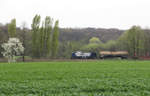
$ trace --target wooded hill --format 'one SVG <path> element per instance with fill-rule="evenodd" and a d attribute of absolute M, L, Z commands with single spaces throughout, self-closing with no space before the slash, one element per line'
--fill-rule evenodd
<path fill-rule="evenodd" d="M 88 27 L 90 28 L 59 28 L 59 38 L 60 42 L 67 41 L 65 40 L 70 41 L 83 41 L 88 42 L 89 39 L 93 37 L 98 37 L 101 41 L 105 43 L 106 42 L 110 40 L 115 40 L 119 38 L 120 35 L 121 37 L 121 33 L 122 34 L 127 30 L 124 30 L 113 28 L 108 29 L 104 28 L 92 28 Z M 5 36 L 8 36 L 8 27 L 9 26 L 0 24 L 0 40 L 1 42 L 2 38 L 5 38 Z M 19 27 L 15 30 L 18 32 L 22 31 L 21 30 Z M 143 31 L 148 32 L 150 32 L 150 30 L 146 29 Z M 30 34 L 30 32 L 32 30 L 29 29 L 27 29 Z"/>
<path fill-rule="evenodd" d="M 133 26 L 131 29 L 127 30 L 122 30 L 113 28 L 109 29 L 101 28 L 59 28 L 59 44 L 56 58 L 70 58 L 72 52 L 78 51 L 78 50 L 90 52 L 97 52 L 97 53 L 102 50 L 116 51 L 120 50 L 124 50 L 129 52 L 132 57 L 135 53 L 139 55 L 137 56 L 149 55 L 150 53 L 150 30 L 148 29 L 142 29 L 138 26 Z M 27 28 L 23 30 L 20 28 L 16 28 L 16 37 L 20 39 L 22 43 L 24 40 L 25 42 L 25 55 L 35 57 L 31 54 L 33 54 L 32 45 L 33 45 L 32 42 L 33 31 L 30 30 L 32 29 L 27 29 Z M 0 23 L 0 44 L 1 44 L 7 41 L 9 36 L 8 29 L 8 25 L 1 25 Z M 22 38 L 23 34 L 25 37 L 23 40 Z M 0 46 L 0 51 L 2 51 L 2 49 Z M 3 55 L 1 54 L 0 54 L 1 57 Z M 42 55 L 41 59 L 43 57 Z M 48 58 L 50 58 L 49 55 Z M 25 30 L 25 34 L 24 32 Z M 133 39 L 134 37 L 134 41 Z"/>
<path fill-rule="evenodd" d="M 126 31 L 125 30 L 113 29 L 114 28 L 109 29 L 101 28 L 60 28 L 59 31 L 60 31 L 59 34 L 59 38 L 60 42 L 67 41 L 82 41 L 86 43 L 88 43 L 89 39 L 93 37 L 98 37 L 102 42 L 106 42 L 110 40 L 115 40 L 120 37 L 122 33 Z M 0 40 L 2 40 L 2 38 L 6 38 L 8 35 L 8 29 L 7 25 L 1 25 L 0 28 L 0 38 L 1 38 Z M 19 33 L 22 30 L 19 28 L 18 27 L 16 31 Z M 27 29 L 30 34 L 30 32 L 32 30 L 29 29 Z"/>
<path fill-rule="evenodd" d="M 88 43 L 89 39 L 93 37 L 98 37 L 101 41 L 105 43 L 106 42 L 110 40 L 115 40 L 120 37 L 122 33 L 126 31 L 125 30 L 113 29 L 96 28 L 79 28 L 81 29 L 77 28 L 79 29 L 75 28 L 77 29 L 73 28 L 60 28 L 60 35 L 59 37 L 60 41 L 67 41 L 65 40 L 70 41 L 86 41 L 84 42 Z"/>

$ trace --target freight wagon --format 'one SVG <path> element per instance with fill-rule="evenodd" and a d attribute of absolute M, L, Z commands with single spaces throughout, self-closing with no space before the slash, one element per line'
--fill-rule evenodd
<path fill-rule="evenodd" d="M 100 51 L 99 55 L 100 53 L 100 59 L 113 58 L 119 57 L 119 58 L 123 59 L 127 59 L 128 57 L 128 52 L 126 51 Z"/>

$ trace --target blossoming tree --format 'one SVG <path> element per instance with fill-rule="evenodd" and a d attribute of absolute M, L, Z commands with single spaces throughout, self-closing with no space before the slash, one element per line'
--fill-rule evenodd
<path fill-rule="evenodd" d="M 24 49 L 23 45 L 22 44 L 18 38 L 9 38 L 8 42 L 6 43 L 4 43 L 1 45 L 4 50 L 3 53 L 2 51 L 3 56 L 7 58 L 9 63 L 12 62 L 16 62 L 16 60 L 15 56 L 20 55 L 23 53 Z"/>

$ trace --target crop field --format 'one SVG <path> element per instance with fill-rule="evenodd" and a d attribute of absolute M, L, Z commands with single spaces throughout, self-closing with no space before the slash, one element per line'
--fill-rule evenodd
<path fill-rule="evenodd" d="M 101 60 L 99 61 L 94 61 L 66 62 L 48 62 L 16 63 L 12 64 L 4 63 L 0 63 L 0 96 L 150 96 L 150 61 L 143 61 L 111 60 Z"/>

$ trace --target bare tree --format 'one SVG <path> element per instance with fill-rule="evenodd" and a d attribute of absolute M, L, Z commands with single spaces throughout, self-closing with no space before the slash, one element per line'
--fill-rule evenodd
<path fill-rule="evenodd" d="M 26 22 L 22 22 L 21 28 L 22 30 L 20 36 L 22 43 L 23 47 L 25 48 L 23 53 L 22 54 L 22 61 L 25 62 L 25 57 L 26 53 L 25 55 L 26 51 L 25 53 L 26 49 L 26 40 L 27 34 L 26 35 L 27 31 L 26 25 L 27 26 Z"/>

